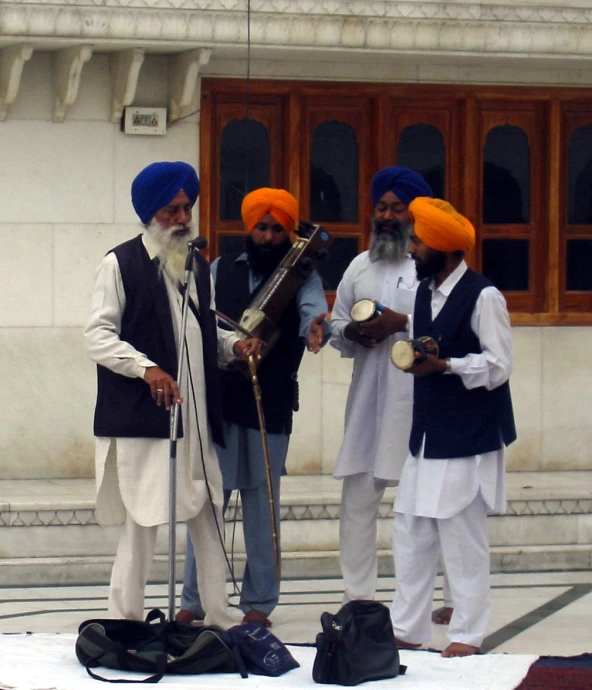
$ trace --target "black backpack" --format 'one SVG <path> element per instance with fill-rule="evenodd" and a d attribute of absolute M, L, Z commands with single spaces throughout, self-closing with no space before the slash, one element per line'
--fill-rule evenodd
<path fill-rule="evenodd" d="M 406 666 L 400 664 L 399 653 L 395 639 L 388 607 L 376 601 L 358 600 L 345 604 L 337 614 L 323 613 L 321 617 L 322 632 L 318 634 L 316 640 L 317 652 L 313 667 L 313 680 L 318 683 L 351 686 L 367 681 L 393 678 L 406 672 Z"/>

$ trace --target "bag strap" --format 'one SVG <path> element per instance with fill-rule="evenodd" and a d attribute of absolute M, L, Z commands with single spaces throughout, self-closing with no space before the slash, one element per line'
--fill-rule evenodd
<path fill-rule="evenodd" d="M 128 652 L 121 643 L 114 643 L 90 627 L 85 630 L 85 636 L 92 642 L 99 647 L 102 651 L 93 658 L 89 659 L 85 666 L 87 673 L 94 679 L 111 683 L 157 683 L 162 679 L 166 672 L 167 660 L 166 654 L 162 653 L 155 655 L 154 664 L 156 671 L 153 675 L 141 680 L 133 679 L 112 679 L 103 677 L 91 671 L 91 663 L 99 661 L 100 657 L 105 653 L 113 653 L 117 658 L 122 670 L 129 670 L 129 667 L 127 658 Z M 147 665 L 152 665 L 145 660 Z"/>
<path fill-rule="evenodd" d="M 231 641 L 230 645 L 230 649 L 238 670 L 241 676 L 241 678 L 245 679 L 249 676 L 244 659 L 238 646 L 235 641 Z"/>
<path fill-rule="evenodd" d="M 152 609 L 147 615 L 145 619 L 145 623 L 153 623 L 151 622 L 158 618 L 159 623 L 164 624 L 166 620 L 165 614 L 159 609 Z"/>

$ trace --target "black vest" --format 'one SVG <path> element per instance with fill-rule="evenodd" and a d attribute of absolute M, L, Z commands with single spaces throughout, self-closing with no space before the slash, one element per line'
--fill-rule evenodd
<path fill-rule="evenodd" d="M 508 381 L 490 392 L 484 387 L 467 390 L 458 375 L 433 374 L 425 377 L 414 377 L 413 423 L 410 439 L 410 451 L 415 456 L 419 451 L 425 434 L 425 458 L 446 458 L 467 457 L 500 449 L 503 444 L 508 445 L 517 439 Z M 440 346 L 439 358 L 457 358 L 482 351 L 478 338 L 471 329 L 471 318 L 478 296 L 491 282 L 469 268 L 454 288 L 436 319 L 432 322 L 430 279 L 422 280 L 417 292 L 413 320 L 414 337 L 431 336 Z"/>
<path fill-rule="evenodd" d="M 117 256 L 126 298 L 126 304 L 122 319 L 120 339 L 129 343 L 176 379 L 178 362 L 170 305 L 164 280 L 159 276 L 158 261 L 150 259 L 140 235 L 111 250 Z M 169 438 L 170 433 L 170 413 L 152 399 L 150 388 L 142 379 L 120 375 L 101 365 L 97 365 L 98 389 L 94 423 L 94 435 L 109 437 Z M 198 265 L 196 280 L 203 345 L 203 354 L 208 418 L 213 438 L 220 445 L 224 445 L 221 405 L 217 365 L 217 334 L 215 316 L 210 307 L 211 294 L 209 265 L 201 255 L 196 254 Z M 179 435 L 183 434 L 180 426 Z"/>
<path fill-rule="evenodd" d="M 258 369 L 258 375 L 267 431 L 271 433 L 291 434 L 292 428 L 292 419 L 298 392 L 297 383 L 297 373 L 304 351 L 304 345 L 299 335 L 300 320 L 295 297 L 278 323 L 281 335 Z M 216 308 L 234 320 L 239 321 L 245 309 L 249 307 L 258 289 L 251 294 L 249 286 L 249 265 L 247 261 L 235 261 L 240 254 L 222 255 L 218 261 L 216 277 Z M 260 429 L 252 385 L 245 375 L 236 370 L 221 370 L 224 420 L 247 428 Z"/>

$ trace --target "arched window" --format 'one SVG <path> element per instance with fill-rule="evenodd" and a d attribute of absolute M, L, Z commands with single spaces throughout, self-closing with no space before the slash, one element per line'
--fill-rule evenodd
<path fill-rule="evenodd" d="M 503 125 L 492 128 L 487 134 L 483 158 L 483 224 L 524 224 L 530 222 L 530 149 L 527 134 L 519 127 L 512 125 Z"/>
<path fill-rule="evenodd" d="M 530 222 L 530 149 L 527 134 L 519 126 L 505 124 L 491 128 L 487 134 L 483 154 L 483 187 L 482 191 L 483 223 L 491 225 L 524 225 Z M 482 271 L 500 290 L 528 292 L 530 286 L 530 239 L 511 237 L 489 238 L 482 240 Z"/>
<path fill-rule="evenodd" d="M 220 188 L 220 221 L 241 221 L 240 207 L 245 194 L 257 188 L 270 186 L 270 144 L 267 130 L 264 125 L 254 120 L 246 118 L 230 122 L 223 128 L 220 144 L 219 180 Z"/>
<path fill-rule="evenodd" d="M 576 128 L 570 135 L 567 156 L 567 221 L 569 225 L 592 226 L 592 125 Z M 567 239 L 566 282 L 566 290 L 571 291 L 592 291 L 592 240 L 588 237 L 572 237 Z"/>
<path fill-rule="evenodd" d="M 315 222 L 345 222 L 356 223 L 358 219 L 358 181 L 359 157 L 358 144 L 355 131 L 349 124 L 337 121 L 322 122 L 314 129 L 310 153 L 310 219 Z"/>
<path fill-rule="evenodd" d="M 445 198 L 445 183 L 446 153 L 443 135 L 437 127 L 423 123 L 406 126 L 400 134 L 397 150 L 397 164 L 408 168 L 422 175 L 431 187 L 436 198 Z"/>
<path fill-rule="evenodd" d="M 568 223 L 577 225 L 592 224 L 592 126 L 585 126 L 577 129 L 572 133 L 569 140 L 567 169 L 568 177 L 567 183 L 568 201 Z"/>

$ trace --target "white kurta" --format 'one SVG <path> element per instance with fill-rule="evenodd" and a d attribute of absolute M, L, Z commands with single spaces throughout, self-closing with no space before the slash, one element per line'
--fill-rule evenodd
<path fill-rule="evenodd" d="M 106 525 L 123 523 L 126 509 L 134 521 L 143 526 L 151 526 L 169 522 L 169 439 L 123 438 L 114 439 L 97 437 L 96 445 L 97 518 L 100 524 Z M 177 517 L 181 522 L 195 516 L 209 499 L 205 480 L 207 476 L 214 501 L 222 506 L 222 480 L 207 418 L 201 328 L 189 309 L 186 336 L 188 366 L 182 381 L 178 382 L 183 401 L 182 410 L 184 435 L 177 444 Z M 143 378 L 145 369 L 156 364 L 119 337 L 126 299 L 116 254 L 110 253 L 103 260 L 98 269 L 92 300 L 91 314 L 85 333 L 86 349 L 92 360 L 124 376 Z M 182 298 L 174 283 L 164 274 L 171 310 L 176 343 L 180 329 Z M 218 359 L 224 364 L 233 358 L 232 348 L 238 337 L 233 333 L 218 328 Z M 144 234 L 143 240 L 150 257 L 155 257 L 157 250 L 149 235 Z M 190 290 L 197 306 L 195 286 L 193 280 Z M 211 307 L 214 308 L 213 283 Z M 176 378 L 177 372 L 167 372 Z"/>
<path fill-rule="evenodd" d="M 332 316 L 333 334 L 329 343 L 341 352 L 341 357 L 354 358 L 353 376 L 349 391 L 345 414 L 345 433 L 333 476 L 338 479 L 357 473 L 372 472 L 376 478 L 393 482 L 398 480 L 407 454 L 411 426 L 413 383 L 411 376 L 396 368 L 390 360 L 390 350 L 396 340 L 408 338 L 406 333 L 394 334 L 371 350 L 348 340 L 343 335 L 344 327 L 351 322 L 350 310 L 354 303 L 363 298 L 375 299 L 396 312 L 412 314 L 417 282 L 414 260 L 407 256 L 398 262 L 382 261 L 371 262 L 367 251 L 354 259 L 346 271 L 338 288 Z"/>
<path fill-rule="evenodd" d="M 417 458 L 409 454 L 405 463 L 395 504 L 395 512 L 419 516 L 446 519 L 458 514 L 470 504 L 480 492 L 490 513 L 505 513 L 506 495 L 503 446 L 500 450 L 471 457 L 448 459 L 429 459 L 423 458 L 423 446 Z M 509 379 L 512 369 L 511 326 L 504 296 L 494 287 L 487 287 L 479 294 L 471 320 L 471 327 L 482 347 L 482 353 L 472 353 L 460 358 L 451 358 L 452 373 L 459 375 L 467 389 L 483 386 L 489 390 L 497 388 Z M 432 282 L 432 319 L 436 318 L 451 292 L 467 269 L 464 260 L 436 291 Z"/>

